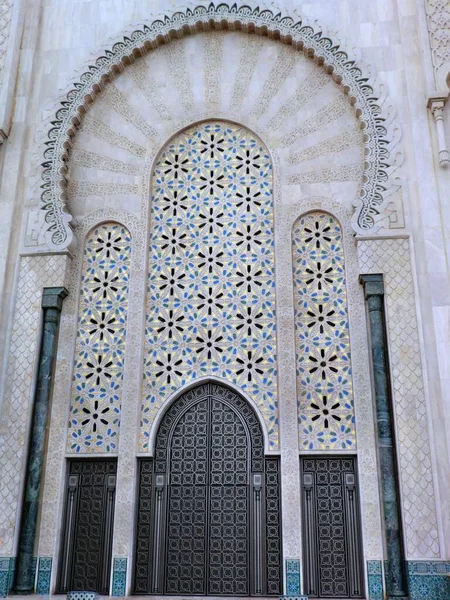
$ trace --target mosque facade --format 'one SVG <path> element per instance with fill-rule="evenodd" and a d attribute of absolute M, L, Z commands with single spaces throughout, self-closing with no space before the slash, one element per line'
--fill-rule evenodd
<path fill-rule="evenodd" d="M 450 12 L 443 0 L 281 0 L 275 3 L 177 2 L 173 0 L 1 0 L 0 5 L 0 301 L 0 596 L 90 591 L 107 596 L 346 598 L 440 600 L 450 598 L 450 194 Z"/>

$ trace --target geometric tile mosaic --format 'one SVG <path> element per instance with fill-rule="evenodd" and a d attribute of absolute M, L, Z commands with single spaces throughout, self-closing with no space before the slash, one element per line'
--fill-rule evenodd
<path fill-rule="evenodd" d="M 50 585 L 52 566 L 52 557 L 39 557 L 38 562 L 38 569 L 36 591 L 36 595 L 49 595 L 50 591 Z"/>
<path fill-rule="evenodd" d="M 111 595 L 117 597 L 124 597 L 126 594 L 126 584 L 127 562 L 127 558 L 113 558 L 113 572 L 112 587 L 112 591 Z"/>
<path fill-rule="evenodd" d="M 131 252 L 131 239 L 127 229 L 116 223 L 105 223 L 92 230 L 86 239 L 82 267 L 77 332 L 67 446 L 68 452 L 83 453 L 106 452 L 116 453 L 118 449 L 123 371 L 124 366 L 128 299 L 128 286 Z"/>
<path fill-rule="evenodd" d="M 301 579 L 300 564 L 300 560 L 296 559 L 285 559 L 286 569 L 286 596 L 293 597 L 298 597 L 301 593 Z"/>
<path fill-rule="evenodd" d="M 369 594 L 368 596 L 369 600 L 383 600 L 384 596 L 383 584 L 382 561 L 378 560 L 368 560 L 367 563 L 368 589 Z"/>
<path fill-rule="evenodd" d="M 15 559 L 8 557 L 0 557 L 0 598 L 6 597 L 11 589 L 12 581 L 14 574 L 14 567 Z"/>
<path fill-rule="evenodd" d="M 347 301 L 342 230 L 337 220 L 328 213 L 312 212 L 299 219 L 294 227 L 293 238 L 294 301 L 295 312 L 297 367 L 297 392 L 299 407 L 299 431 L 300 447 L 305 450 L 347 450 L 356 448 L 355 424 Z"/>
<path fill-rule="evenodd" d="M 266 422 L 271 450 L 278 448 L 278 411 L 277 404 L 272 169 L 270 156 L 260 141 L 246 129 L 225 122 L 208 122 L 193 127 L 178 135 L 162 153 L 154 169 L 151 221 L 145 348 L 144 377 L 140 445 L 142 451 L 147 449 L 151 424 L 164 401 L 184 385 L 204 376 L 216 376 L 237 386 L 257 404 Z"/>
<path fill-rule="evenodd" d="M 421 600 L 425 598 L 428 600 L 448 600 L 450 597 L 450 562 L 438 561 L 407 561 L 409 588 L 410 596 L 411 600 Z"/>

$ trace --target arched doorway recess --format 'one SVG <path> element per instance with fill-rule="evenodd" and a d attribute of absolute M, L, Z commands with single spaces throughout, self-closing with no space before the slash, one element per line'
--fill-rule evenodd
<path fill-rule="evenodd" d="M 279 474 L 277 457 L 264 457 L 264 441 L 258 418 L 246 401 L 227 387 L 209 381 L 192 388 L 171 405 L 161 422 L 156 439 L 154 459 L 141 459 L 140 468 L 134 592 L 140 594 L 190 594 L 219 596 L 278 595 L 281 591 L 281 546 Z"/>

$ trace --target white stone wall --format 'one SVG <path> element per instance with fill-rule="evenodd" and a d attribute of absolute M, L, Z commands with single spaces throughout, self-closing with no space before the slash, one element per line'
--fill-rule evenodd
<path fill-rule="evenodd" d="M 356 114 L 337 85 L 312 60 L 277 41 L 236 32 L 214 32 L 186 37 L 159 48 L 125 69 L 91 107 L 74 142 L 69 172 L 69 199 L 80 244 L 90 226 L 107 218 L 118 218 L 134 232 L 138 250 L 133 267 L 136 282 L 129 298 L 139 316 L 129 330 L 136 358 L 127 368 L 129 398 L 139 398 L 140 335 L 151 166 L 159 148 L 182 127 L 208 117 L 236 120 L 257 132 L 272 151 L 278 175 L 276 190 L 279 214 L 297 218 L 305 209 L 319 207 L 335 211 L 349 229 L 351 210 L 362 182 L 363 141 Z M 418 469 L 407 460 L 412 447 L 400 453 L 408 558 L 450 558 L 450 366 L 450 295 L 448 206 L 450 175 L 438 167 L 435 126 L 425 107 L 433 76 L 432 51 L 420 52 L 428 33 L 425 4 L 390 0 L 314 0 L 307 1 L 278 1 L 283 10 L 320 25 L 362 65 L 362 72 L 377 79 L 394 141 L 394 166 L 387 171 L 392 193 L 380 235 L 411 235 L 412 263 L 405 259 L 404 237 L 395 253 L 371 263 L 371 270 L 383 268 L 387 278 L 401 259 L 409 274 L 408 292 L 396 271 L 388 294 L 396 301 L 416 287 L 416 302 L 409 305 L 412 344 L 391 342 L 391 362 L 411 358 L 414 373 L 393 375 L 396 394 L 414 375 L 421 397 L 417 413 L 398 421 L 400 441 L 407 448 L 411 430 L 419 449 L 428 448 L 420 465 L 431 465 L 422 479 L 414 479 Z M 42 144 L 63 92 L 84 72 L 91 59 L 130 30 L 154 19 L 157 13 L 185 6 L 169 0 L 23 0 L 26 6 L 12 126 L 8 141 L 1 147 L 0 222 L 0 280 L 3 284 L 0 324 L 1 391 L 0 406 L 3 428 L 9 428 L 10 374 L 15 371 L 13 339 L 9 331 L 22 323 L 21 288 L 27 276 L 19 254 L 46 252 L 43 215 L 39 208 Z M 71 299 L 65 300 L 53 408 L 39 550 L 42 555 L 54 555 L 58 543 L 58 520 L 63 482 L 63 450 L 70 384 L 79 256 L 77 252 L 70 273 Z M 130 556 L 133 527 L 127 513 L 134 491 L 133 441 L 119 457 L 119 475 L 125 485 L 116 507 L 115 555 Z M 285 499 L 285 556 L 300 556 L 298 520 L 298 457 L 294 446 L 284 447 L 284 485 L 294 500 L 289 506 Z M 366 558 L 381 558 L 379 502 L 368 478 L 361 481 Z M 360 389 L 368 392 L 366 339 L 361 295 L 353 279 L 355 301 L 350 300 L 350 321 L 359 355 Z M 288 261 L 277 275 L 279 317 L 282 333 L 292 324 Z M 361 453 L 360 468 L 376 476 L 372 421 L 360 415 L 357 436 L 367 435 L 367 450 Z M 294 409 L 295 373 L 288 375 L 280 394 L 285 401 L 285 428 Z M 2 556 L 14 553 L 16 514 L 10 514 L 4 527 Z M 121 425 L 131 433 L 136 426 L 138 407 L 129 403 Z M 29 376 L 18 401 L 27 416 L 33 377 Z M 276 241 L 282 254 L 287 234 L 285 217 L 279 217 Z M 280 344 L 292 351 L 280 356 L 294 360 L 293 342 L 280 334 Z M 32 280 L 34 299 L 47 278 Z M 37 327 L 25 339 L 36 348 Z M 363 392 L 356 415 L 365 402 L 370 415 L 370 402 Z M 22 426 L 16 443 L 23 447 L 26 427 Z M 24 316 L 36 325 L 36 307 Z M 286 104 L 286 98 L 296 90 L 296 105 Z M 11 481 L 19 476 L 12 466 Z"/>

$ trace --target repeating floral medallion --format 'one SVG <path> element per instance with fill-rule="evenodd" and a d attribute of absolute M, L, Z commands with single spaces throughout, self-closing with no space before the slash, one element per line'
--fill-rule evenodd
<path fill-rule="evenodd" d="M 208 122 L 190 128 L 173 140 L 160 156 L 153 174 L 149 269 L 145 340 L 144 378 L 140 444 L 141 450 L 147 451 L 151 425 L 163 402 L 188 383 L 209 375 L 234 384 L 251 398 L 259 408 L 266 422 L 271 448 L 278 448 L 278 413 L 277 404 L 272 172 L 271 160 L 262 143 L 246 129 L 225 122 Z"/>
<path fill-rule="evenodd" d="M 337 220 L 326 212 L 312 212 L 297 220 L 293 234 L 293 256 L 297 366 L 297 389 L 299 408 L 299 427 L 300 447 L 305 450 L 344 450 L 355 449 L 356 443 L 349 330 L 342 230 Z"/>
<path fill-rule="evenodd" d="M 114 452 L 118 451 L 123 372 L 125 353 L 131 244 L 130 234 L 126 228 L 116 223 L 107 223 L 97 227 L 88 234 L 85 246 L 82 266 L 78 321 L 67 446 L 68 451 L 77 453 Z"/>

